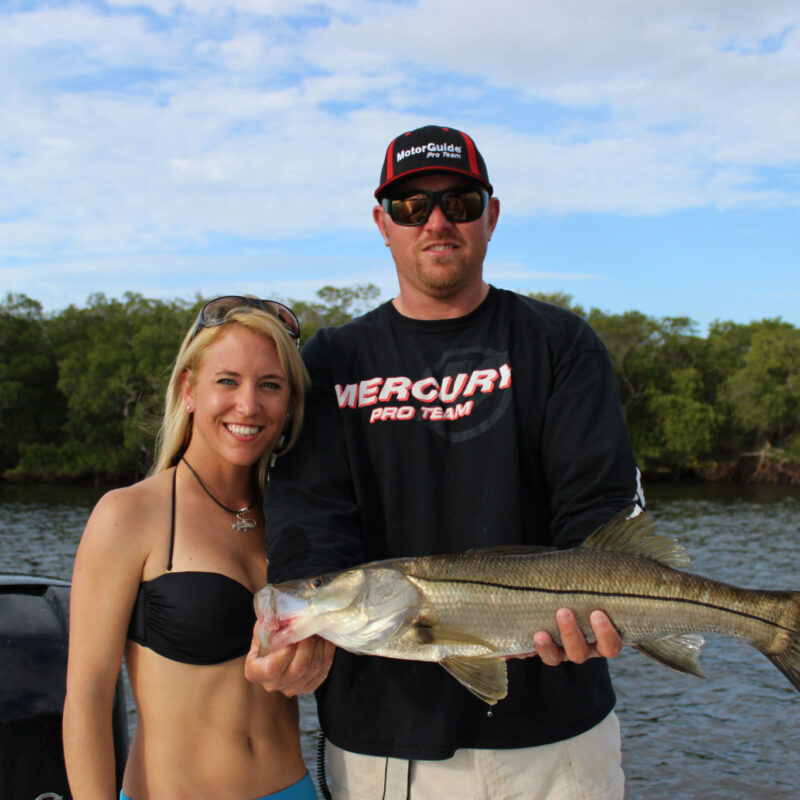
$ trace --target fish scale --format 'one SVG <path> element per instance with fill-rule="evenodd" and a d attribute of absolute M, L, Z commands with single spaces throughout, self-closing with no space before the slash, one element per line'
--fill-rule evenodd
<path fill-rule="evenodd" d="M 560 644 L 555 612 L 564 606 L 572 609 L 588 641 L 595 639 L 588 618 L 595 609 L 606 611 L 625 642 L 670 668 L 702 677 L 697 657 L 704 631 L 738 637 L 762 652 L 800 691 L 800 592 L 744 589 L 685 571 L 689 559 L 677 541 L 655 533 L 652 517 L 645 513 L 632 516 L 624 512 L 591 536 L 582 546 L 568 550 L 518 549 L 386 560 L 315 578 L 264 587 L 256 597 L 256 609 L 263 628 L 262 651 L 268 652 L 315 633 L 353 652 L 387 657 L 438 662 L 468 689 L 490 704 L 508 693 L 504 657 L 531 653 L 535 631 L 545 630 Z"/>
<path fill-rule="evenodd" d="M 517 643 L 511 647 L 530 647 L 530 633 L 545 629 L 558 636 L 553 611 L 566 606 L 574 610 L 586 636 L 594 637 L 587 616 L 600 607 L 612 616 L 616 626 L 628 643 L 666 634 L 700 630 L 737 636 L 763 648 L 769 647 L 779 630 L 790 592 L 747 590 L 617 552 L 583 548 L 538 556 L 534 562 L 527 556 L 464 556 L 412 559 L 395 567 L 417 586 L 446 628 L 465 620 L 472 631 L 493 642 L 505 641 Z M 506 629 L 504 637 L 496 635 L 499 626 Z M 503 576 L 502 582 L 492 581 L 491 576 Z M 514 649 L 513 654 L 526 651 Z"/>

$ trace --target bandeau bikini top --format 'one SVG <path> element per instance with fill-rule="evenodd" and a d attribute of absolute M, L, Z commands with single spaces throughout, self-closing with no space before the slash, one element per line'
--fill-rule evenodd
<path fill-rule="evenodd" d="M 191 571 L 171 572 L 175 535 L 175 497 L 176 469 L 172 481 L 171 538 L 167 572 L 152 580 L 140 583 L 128 630 L 128 639 L 174 661 L 198 665 L 216 664 L 244 656 L 249 650 L 255 618 L 252 592 L 242 584 L 229 576 L 211 572 Z"/>

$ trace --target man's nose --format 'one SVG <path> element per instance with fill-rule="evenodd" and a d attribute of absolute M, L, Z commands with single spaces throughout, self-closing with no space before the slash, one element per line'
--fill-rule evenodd
<path fill-rule="evenodd" d="M 432 209 L 428 218 L 424 225 L 425 228 L 435 230 L 448 227 L 452 224 L 445 215 L 439 203 L 437 202 Z"/>

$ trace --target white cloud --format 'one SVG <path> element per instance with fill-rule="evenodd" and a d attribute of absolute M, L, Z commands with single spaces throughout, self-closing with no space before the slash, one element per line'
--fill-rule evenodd
<path fill-rule="evenodd" d="M 57 310 L 70 304 L 83 305 L 90 294 L 101 292 L 110 297 L 120 297 L 127 291 L 144 292 L 145 296 L 162 299 L 208 297 L 228 293 L 249 293 L 279 299 L 310 299 L 325 285 L 350 285 L 371 283 L 379 287 L 384 300 L 396 294 L 395 275 L 388 257 L 384 259 L 377 248 L 362 258 L 342 257 L 333 254 L 321 256 L 298 256 L 279 247 L 264 251 L 227 254 L 185 253 L 158 253 L 145 257 L 122 254 L 34 261 L 21 266 L 2 268 L 3 290 L 28 294 L 41 302 L 46 310 Z"/>
<path fill-rule="evenodd" d="M 416 3 L 270 0 L 115 0 L 102 4 L 66 0 L 57 6 L 43 2 L 30 11 L 0 14 L 0 266 L 9 258 L 38 261 L 51 255 L 112 259 L 124 254 L 179 253 L 219 237 L 274 241 L 338 230 L 366 230 L 383 149 L 392 136 L 431 120 L 463 126 L 474 136 L 485 156 L 507 216 L 584 213 L 656 214 L 701 207 L 732 208 L 797 207 L 799 198 L 800 114 L 796 98 L 800 75 L 800 12 L 795 1 L 697 0 L 591 0 L 462 2 L 455 13 L 449 0 L 420 0 Z"/>

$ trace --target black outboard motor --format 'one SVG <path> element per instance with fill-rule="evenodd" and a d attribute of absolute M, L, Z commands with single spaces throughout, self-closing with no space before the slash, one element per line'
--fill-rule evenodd
<path fill-rule="evenodd" d="M 61 580 L 18 575 L 0 575 L 0 796 L 4 800 L 71 799 L 64 763 L 61 724 L 65 696 L 68 637 L 69 583 Z M 118 790 L 120 788 L 128 746 L 127 719 L 124 686 L 121 673 L 117 683 L 113 712 L 113 727 Z"/>

